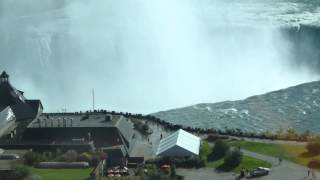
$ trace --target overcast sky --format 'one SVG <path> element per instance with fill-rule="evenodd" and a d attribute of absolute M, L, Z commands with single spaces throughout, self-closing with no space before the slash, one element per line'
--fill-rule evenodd
<path fill-rule="evenodd" d="M 261 5 L 252 7 L 245 3 L 241 9 L 238 4 L 223 4 L 219 1 L 175 0 L 123 0 L 111 1 L 43 0 L 21 1 L 2 0 L 0 4 L 0 70 L 6 70 L 11 76 L 12 84 L 24 91 L 27 98 L 41 98 L 46 111 L 58 111 L 65 107 L 70 111 L 86 110 L 92 108 L 91 92 L 94 87 L 96 96 L 96 108 L 141 113 L 148 113 L 200 103 L 239 99 L 318 79 L 318 74 L 311 71 L 307 66 L 297 65 L 292 51 L 292 44 L 280 30 L 274 27 L 277 23 L 268 21 L 252 20 L 255 16 L 245 12 L 260 11 Z"/>

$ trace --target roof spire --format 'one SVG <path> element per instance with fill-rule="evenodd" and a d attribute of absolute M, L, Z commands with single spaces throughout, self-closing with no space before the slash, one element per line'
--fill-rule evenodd
<path fill-rule="evenodd" d="M 9 80 L 9 75 L 5 72 L 7 71 L 3 71 L 1 75 L 0 76 L 0 82 L 8 82 Z"/>

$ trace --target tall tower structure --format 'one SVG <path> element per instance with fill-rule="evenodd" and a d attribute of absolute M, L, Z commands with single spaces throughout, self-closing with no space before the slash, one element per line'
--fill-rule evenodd
<path fill-rule="evenodd" d="M 92 90 L 92 99 L 93 111 L 95 110 L 95 100 L 94 87 Z"/>

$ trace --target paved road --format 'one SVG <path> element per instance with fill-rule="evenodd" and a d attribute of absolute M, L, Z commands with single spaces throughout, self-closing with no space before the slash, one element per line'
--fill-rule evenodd
<path fill-rule="evenodd" d="M 284 160 L 280 165 L 278 159 L 270 156 L 263 155 L 245 150 L 241 150 L 245 155 L 249 156 L 269 162 L 272 164 L 271 173 L 267 176 L 261 177 L 256 179 L 263 180 L 311 180 L 311 178 L 306 178 L 308 170 L 306 167 Z M 237 178 L 237 175 L 233 173 L 220 173 L 211 168 L 203 168 L 199 169 L 177 169 L 177 174 L 185 176 L 187 180 L 204 180 L 208 179 L 213 180 L 211 179 L 222 180 L 233 180 Z M 156 149 L 160 141 L 159 137 L 162 132 L 165 137 L 173 132 L 166 132 L 161 126 L 154 123 L 150 123 L 149 125 L 155 132 L 148 138 L 152 144 L 148 143 L 143 137 L 139 137 L 140 144 L 138 146 L 143 144 L 149 146 L 149 155 L 154 157 Z M 250 138 L 243 138 L 247 141 L 251 141 L 269 143 L 282 144 L 286 143 L 287 144 L 304 144 L 304 143 L 292 141 L 286 141 L 274 140 L 276 141 L 269 140 L 265 140 Z M 320 180 L 320 173 L 315 171 L 316 177 Z M 137 150 L 141 152 L 139 147 Z"/>
<path fill-rule="evenodd" d="M 176 171 L 177 174 L 185 177 L 185 180 L 234 180 L 236 179 L 236 175 L 232 173 L 220 173 L 215 171 L 214 169 L 210 168 L 192 169 L 184 169 L 178 168 Z"/>
<path fill-rule="evenodd" d="M 245 150 L 241 150 L 245 155 L 269 162 L 272 164 L 270 175 L 264 177 L 259 179 L 268 180 L 280 179 L 283 180 L 298 180 L 309 179 L 311 178 L 306 178 L 308 170 L 308 168 L 288 161 L 284 160 L 279 164 L 279 162 L 277 158 L 272 157 L 252 152 Z M 315 171 L 316 177 L 320 178 L 320 173 Z"/>
<path fill-rule="evenodd" d="M 249 156 L 269 162 L 273 165 L 269 174 L 270 175 L 258 178 L 254 178 L 252 179 L 267 180 L 312 180 L 312 177 L 307 178 L 307 173 L 308 169 L 306 167 L 287 161 L 283 161 L 279 165 L 278 159 L 273 157 L 267 156 L 245 150 L 241 150 L 245 155 Z M 214 179 L 219 180 L 233 180 L 237 179 L 237 175 L 232 173 L 221 173 L 217 172 L 211 168 L 202 168 L 200 169 L 177 169 L 177 174 L 185 176 L 187 180 L 201 179 L 202 180 L 210 180 Z M 316 177 L 320 180 L 320 172 L 316 172 Z"/>

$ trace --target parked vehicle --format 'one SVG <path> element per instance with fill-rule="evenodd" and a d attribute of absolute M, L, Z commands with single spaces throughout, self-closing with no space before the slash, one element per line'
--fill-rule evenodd
<path fill-rule="evenodd" d="M 13 154 L 1 154 L 0 156 L 0 160 L 15 160 L 20 158 L 19 155 Z"/>
<path fill-rule="evenodd" d="M 258 167 L 258 168 L 250 172 L 250 177 L 257 177 L 264 176 L 269 174 L 270 170 L 269 168 L 262 167 Z"/>

